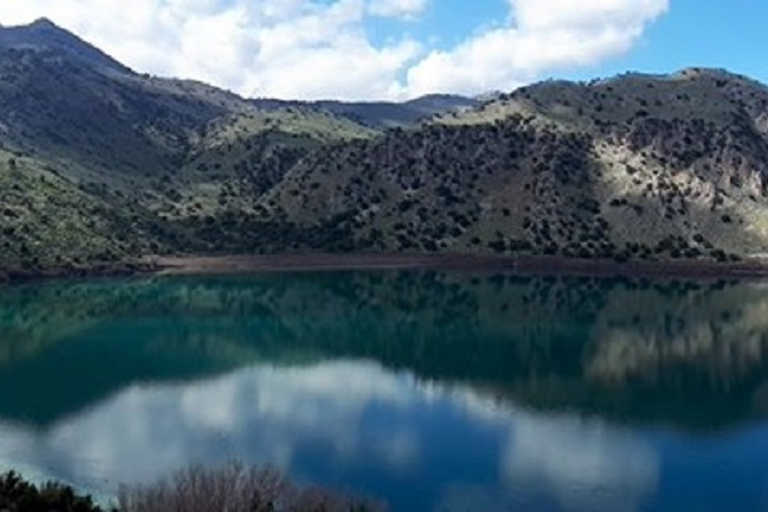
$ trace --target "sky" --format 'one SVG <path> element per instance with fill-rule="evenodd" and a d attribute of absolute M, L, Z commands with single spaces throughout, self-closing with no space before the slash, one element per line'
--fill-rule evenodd
<path fill-rule="evenodd" d="M 82 37 L 139 72 L 201 80 L 250 97 L 271 97 L 289 99 L 402 100 L 430 93 L 480 94 L 508 90 L 546 78 L 589 79 L 631 71 L 665 73 L 696 66 L 726 68 L 768 83 L 768 70 L 761 55 L 768 46 L 768 2 L 761 0 L 476 0 L 1 0 L 0 25 L 22 25 L 44 16 Z"/>

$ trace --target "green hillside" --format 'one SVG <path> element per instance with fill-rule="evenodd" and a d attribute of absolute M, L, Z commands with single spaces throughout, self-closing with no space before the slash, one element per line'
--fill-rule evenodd
<path fill-rule="evenodd" d="M 495 96 L 481 104 L 451 96 L 430 96 L 402 104 L 313 103 L 249 100 L 205 84 L 138 74 L 45 19 L 27 27 L 0 28 L 0 229 L 0 268 L 34 271 L 139 259 L 152 254 L 197 254 L 358 251 L 525 254 L 591 258 L 728 260 L 768 254 L 768 87 L 721 70 L 690 69 L 668 76 L 631 74 L 587 83 L 549 81 Z"/>
<path fill-rule="evenodd" d="M 393 250 L 529 252 L 570 256 L 626 258 L 724 258 L 727 253 L 744 256 L 764 253 L 768 242 L 768 192 L 768 87 L 722 71 L 690 70 L 667 78 L 632 75 L 587 84 L 548 82 L 524 88 L 466 113 L 445 115 L 416 131 L 394 131 L 373 141 L 350 144 L 312 155 L 291 171 L 266 200 L 266 206 L 296 222 L 310 224 L 340 216 L 348 219 L 350 233 L 360 246 Z"/>

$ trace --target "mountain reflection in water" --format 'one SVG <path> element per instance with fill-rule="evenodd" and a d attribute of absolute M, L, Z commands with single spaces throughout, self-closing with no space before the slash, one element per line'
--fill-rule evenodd
<path fill-rule="evenodd" d="M 665 510 L 677 508 L 717 511 L 728 504 L 747 511 L 768 507 L 768 367 L 764 357 L 768 340 L 768 290 L 757 284 L 617 281 L 422 272 L 354 272 L 344 273 L 107 281 L 36 285 L 4 289 L 0 295 L 0 462 L 25 471 L 61 479 L 101 492 L 112 492 L 118 484 L 151 482 L 189 464 L 221 464 L 233 459 L 278 466 L 297 478 L 383 499 L 395 510 Z"/>

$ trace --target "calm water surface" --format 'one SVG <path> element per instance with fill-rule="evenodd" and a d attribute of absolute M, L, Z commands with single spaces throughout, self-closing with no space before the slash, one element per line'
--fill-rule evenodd
<path fill-rule="evenodd" d="M 768 288 L 759 284 L 607 281 L 576 279 L 526 279 L 500 275 L 384 272 L 218 277 L 46 284 L 0 289 L 0 469 L 15 468 L 34 478 L 55 478 L 107 496 L 121 484 L 150 483 L 190 464 L 220 465 L 233 459 L 280 467 L 296 479 L 385 500 L 393 511 L 577 511 L 768 510 Z"/>

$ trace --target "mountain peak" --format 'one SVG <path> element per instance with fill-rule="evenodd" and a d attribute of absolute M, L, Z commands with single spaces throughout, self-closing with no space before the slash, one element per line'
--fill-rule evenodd
<path fill-rule="evenodd" d="M 54 29 L 63 30 L 54 23 L 53 21 L 46 17 L 41 17 L 32 22 L 29 27 L 33 28 Z"/>
<path fill-rule="evenodd" d="M 68 57 L 102 71 L 117 71 L 123 73 L 132 73 L 130 69 L 118 62 L 102 51 L 83 40 L 73 33 L 57 25 L 48 18 L 42 17 L 27 25 L 4 27 L 0 26 L 0 51 L 10 49 L 43 50 L 52 50 L 66 54 Z"/>

